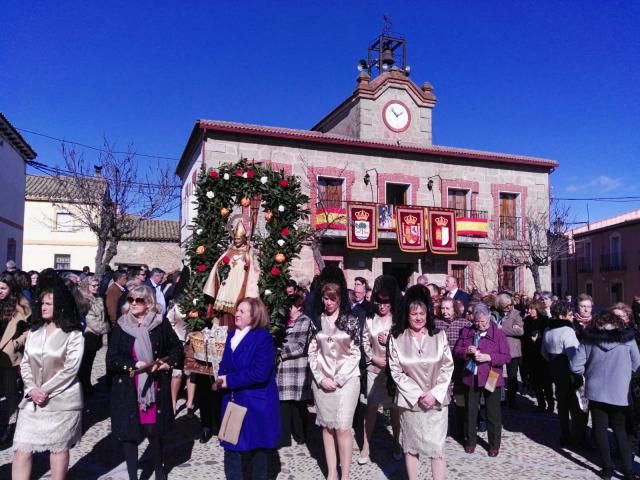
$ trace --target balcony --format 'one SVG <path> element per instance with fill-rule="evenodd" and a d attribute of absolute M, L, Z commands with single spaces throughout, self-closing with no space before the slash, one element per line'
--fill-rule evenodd
<path fill-rule="evenodd" d="M 326 201 L 317 203 L 315 211 L 315 230 L 325 230 L 329 235 L 338 236 L 344 236 L 347 228 L 347 202 Z M 482 242 L 488 235 L 488 212 L 466 209 L 460 210 L 456 209 L 457 236 L 465 238 L 465 242 L 477 243 L 474 238 Z M 378 217 L 379 238 L 395 238 L 395 229 L 396 225 L 394 205 L 370 202 L 361 202 L 377 205 Z"/>
<path fill-rule="evenodd" d="M 626 266 L 623 257 L 621 253 L 616 254 L 612 254 L 602 254 L 600 257 L 600 272 L 612 271 L 626 271 Z"/>
<path fill-rule="evenodd" d="M 583 257 L 578 257 L 577 260 L 577 271 L 580 273 L 589 273 L 593 272 L 593 263 L 591 258 Z"/>
<path fill-rule="evenodd" d="M 498 231 L 498 235 L 500 240 L 518 240 L 522 239 L 522 221 L 521 217 L 514 217 L 500 216 L 499 220 Z"/>

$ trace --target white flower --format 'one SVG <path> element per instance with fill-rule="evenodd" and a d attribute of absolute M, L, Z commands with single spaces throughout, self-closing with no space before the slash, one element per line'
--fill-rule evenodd
<path fill-rule="evenodd" d="M 245 171 L 242 175 L 243 178 L 247 179 L 248 177 L 247 171 L 246 173 Z"/>
<path fill-rule="evenodd" d="M 280 212 L 284 212 L 285 211 L 285 207 L 283 205 L 279 205 L 278 207 L 278 211 Z"/>
<path fill-rule="evenodd" d="M 194 298 L 192 303 L 193 303 L 194 306 L 196 306 L 198 302 L 198 299 L 196 298 Z"/>
<path fill-rule="evenodd" d="M 260 182 L 263 184 L 266 184 L 268 180 L 267 176 L 263 176 L 260 178 Z"/>
<path fill-rule="evenodd" d="M 229 180 L 230 179 L 230 175 L 227 173 L 226 172 L 223 176 L 224 181 L 225 180 Z"/>
<path fill-rule="evenodd" d="M 296 224 L 294 224 L 293 227 L 295 230 L 298 230 L 298 225 Z"/>
<path fill-rule="evenodd" d="M 213 199 L 215 195 L 214 196 L 214 192 L 210 191 L 209 190 L 206 194 L 207 198 L 212 199 Z"/>
<path fill-rule="evenodd" d="M 198 228 L 196 231 L 197 234 L 200 235 L 203 233 L 203 229 L 202 228 Z"/>
<path fill-rule="evenodd" d="M 272 291 L 268 289 L 267 288 L 264 292 L 265 296 L 268 296 L 272 294 Z"/>
<path fill-rule="evenodd" d="M 279 239 L 277 242 L 278 245 L 282 247 L 285 243 L 286 242 L 282 239 Z"/>

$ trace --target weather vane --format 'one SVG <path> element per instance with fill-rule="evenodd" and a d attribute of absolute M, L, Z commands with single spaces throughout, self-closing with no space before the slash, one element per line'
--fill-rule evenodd
<path fill-rule="evenodd" d="M 390 19 L 387 15 L 383 15 L 383 18 L 385 25 L 383 29 L 383 35 L 387 35 L 391 33 L 392 25 L 393 25 Z"/>

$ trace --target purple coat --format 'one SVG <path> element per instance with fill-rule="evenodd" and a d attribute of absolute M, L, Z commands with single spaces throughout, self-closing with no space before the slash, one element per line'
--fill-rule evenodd
<path fill-rule="evenodd" d="M 478 363 L 478 386 L 483 388 L 487 380 L 490 368 L 500 375 L 499 376 L 496 386 L 501 388 L 504 384 L 503 373 L 503 366 L 511 360 L 509 345 L 505 333 L 497 327 L 495 323 L 491 321 L 486 335 L 480 339 L 478 348 L 481 353 L 485 353 L 491 356 L 491 362 Z M 461 332 L 458 340 L 455 346 L 454 353 L 455 357 L 464 361 L 465 367 L 470 357 L 467 356 L 467 348 L 473 344 L 474 335 L 476 331 L 476 327 L 465 327 Z M 472 386 L 474 373 L 464 368 L 462 376 L 463 385 Z"/>

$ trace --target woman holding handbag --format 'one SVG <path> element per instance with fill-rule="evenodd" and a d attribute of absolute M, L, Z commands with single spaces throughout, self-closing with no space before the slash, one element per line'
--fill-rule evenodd
<path fill-rule="evenodd" d="M 174 420 L 170 389 L 172 368 L 181 369 L 183 347 L 168 321 L 162 318 L 160 306 L 156 304 L 156 294 L 149 286 L 138 286 L 130 290 L 127 296 L 126 313 L 119 318 L 113 331 L 106 358 L 107 367 L 113 374 L 110 405 L 112 434 L 122 445 L 130 480 L 137 480 L 138 456 L 138 444 L 142 437 L 148 437 L 153 459 L 156 480 L 166 479 L 163 463 L 163 438 L 171 428 Z"/>
<path fill-rule="evenodd" d="M 275 346 L 271 335 L 266 327 L 269 323 L 269 317 L 265 306 L 261 300 L 256 298 L 244 298 L 238 305 L 234 316 L 235 328 L 228 336 L 220 366 L 216 386 L 224 391 L 222 406 L 223 419 L 219 434 L 224 453 L 224 469 L 227 480 L 266 480 L 268 476 L 270 459 L 277 445 L 281 429 L 279 409 L 278 390 L 275 379 Z M 237 412 L 244 412 L 244 418 L 236 416 Z"/>
<path fill-rule="evenodd" d="M 466 363 L 463 372 L 462 382 L 465 386 L 465 452 L 470 454 L 474 453 L 477 440 L 477 420 L 480 397 L 484 395 L 487 415 L 488 430 L 489 456 L 494 457 L 498 455 L 501 442 L 502 419 L 500 398 L 501 394 L 501 389 L 504 385 L 503 366 L 510 361 L 510 350 L 506 335 L 491 319 L 491 313 L 487 305 L 481 303 L 476 305 L 473 310 L 473 325 L 462 330 L 454 350 L 454 355 Z"/>

